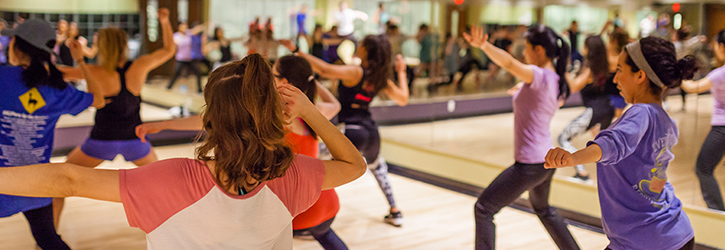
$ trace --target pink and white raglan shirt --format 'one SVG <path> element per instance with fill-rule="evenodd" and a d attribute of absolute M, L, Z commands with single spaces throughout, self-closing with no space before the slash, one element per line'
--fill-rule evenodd
<path fill-rule="evenodd" d="M 165 160 L 134 169 L 120 171 L 120 190 L 121 198 L 130 226 L 137 227 L 147 233 L 147 249 L 292 249 L 292 221 L 295 216 L 309 208 L 319 197 L 324 176 L 324 167 L 321 161 L 307 156 L 298 155 L 284 176 L 261 184 L 250 193 L 240 196 L 230 195 L 217 185 L 210 171 L 202 161 L 181 158 Z"/>

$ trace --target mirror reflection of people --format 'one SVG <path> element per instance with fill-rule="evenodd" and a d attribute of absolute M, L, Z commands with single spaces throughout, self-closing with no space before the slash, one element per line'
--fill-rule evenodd
<path fill-rule="evenodd" d="M 203 26 L 198 26 L 193 29 L 189 29 L 187 22 L 180 22 L 178 26 L 178 31 L 174 33 L 173 40 L 177 48 L 175 57 L 176 61 L 176 69 L 174 74 L 170 80 L 167 89 L 171 90 L 179 76 L 180 76 L 185 68 L 196 76 L 197 90 L 198 94 L 202 92 L 201 79 L 202 78 L 201 73 L 192 56 L 192 36 L 196 35 L 202 32 Z"/>
<path fill-rule="evenodd" d="M 696 59 L 690 55 L 678 60 L 672 43 L 662 38 L 648 37 L 629 44 L 619 56 L 615 81 L 626 101 L 633 105 L 610 128 L 599 133 L 593 141 L 589 142 L 587 147 L 574 153 L 560 148 L 552 149 L 545 156 L 547 168 L 556 168 L 597 162 L 599 198 L 604 231 L 610 241 L 608 249 L 695 249 L 694 232 L 688 217 L 684 211 L 682 202 L 676 197 L 674 189 L 667 179 L 666 171 L 674 157 L 671 149 L 678 141 L 679 132 L 676 123 L 669 116 L 662 106 L 662 97 L 668 89 L 678 87 L 684 79 L 691 79 L 696 71 Z"/>
<path fill-rule="evenodd" d="M 0 66 L 4 66 L 8 63 L 7 54 L 8 48 L 11 38 L 12 37 L 2 35 L 0 34 Z M 5 28 L 9 28 L 7 23 L 4 19 L 0 18 L 0 32 Z"/>
<path fill-rule="evenodd" d="M 684 81 L 681 88 L 689 93 L 702 93 L 710 91 L 714 100 L 714 104 L 711 121 L 711 129 L 704 141 L 696 161 L 695 173 L 698 177 L 703 198 L 708 208 L 725 211 L 725 206 L 717 179 L 714 176 L 714 171 L 725 155 L 725 122 L 725 65 L 712 71 L 705 77 L 697 81 Z M 725 61 L 725 30 L 721 30 L 713 39 L 713 48 L 716 58 L 720 61 Z"/>
<path fill-rule="evenodd" d="M 350 9 L 346 0 L 341 1 L 339 6 L 339 10 L 334 13 L 334 18 L 336 22 L 337 30 L 337 34 L 341 37 L 347 40 L 350 40 L 356 43 L 357 42 L 353 35 L 355 30 L 354 21 L 358 19 L 364 21 L 368 21 L 368 16 L 366 13 L 356 10 Z"/>

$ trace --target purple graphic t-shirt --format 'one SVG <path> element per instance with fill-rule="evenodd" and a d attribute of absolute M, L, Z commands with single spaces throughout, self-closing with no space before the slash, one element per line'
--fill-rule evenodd
<path fill-rule="evenodd" d="M 659 104 L 635 104 L 608 129 L 603 131 L 590 143 L 599 145 L 602 150 L 602 157 L 597 165 L 598 189 L 604 230 L 610 241 L 609 249 L 656 249 L 667 250 L 680 248 L 695 236 L 689 220 L 682 208 L 682 203 L 675 195 L 673 187 L 667 180 L 667 169 L 674 156 L 671 150 L 678 140 L 679 133 L 675 123 L 667 114 Z"/>
<path fill-rule="evenodd" d="M 714 126 L 725 126 L 725 67 L 721 67 L 716 69 L 709 73 L 707 77 L 711 80 L 712 84 L 711 93 L 713 97 L 714 101 L 714 106 L 712 116 L 711 124 Z"/>
<path fill-rule="evenodd" d="M 522 88 L 513 96 L 514 122 L 514 147 L 515 161 L 527 164 L 536 164 L 543 163 L 548 150 L 553 147 L 550 131 L 550 123 L 553 116 L 559 107 L 559 103 L 558 99 L 559 89 L 558 85 L 559 77 L 554 71 L 537 67 L 532 65 L 534 72 L 533 82 L 529 84 L 523 84 Z"/>

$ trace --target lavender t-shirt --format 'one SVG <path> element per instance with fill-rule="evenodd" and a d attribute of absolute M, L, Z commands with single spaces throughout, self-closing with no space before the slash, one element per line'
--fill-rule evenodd
<path fill-rule="evenodd" d="M 679 133 L 675 123 L 658 104 L 635 104 L 608 129 L 603 131 L 590 143 L 599 145 L 602 150 L 602 156 L 597 166 L 598 188 L 604 230 L 610 241 L 609 248 L 614 250 L 621 249 L 679 249 L 695 236 L 689 220 L 682 208 L 682 203 L 675 195 L 673 187 L 667 180 L 666 172 L 670 162 L 675 158 L 671 150 L 677 142 Z"/>
<path fill-rule="evenodd" d="M 550 122 L 554 114 L 559 107 L 559 103 L 558 98 L 559 90 L 558 86 L 559 76 L 553 71 L 532 65 L 534 73 L 533 81 L 529 84 L 525 84 L 513 97 L 514 121 L 514 155 L 517 162 L 528 164 L 538 164 L 543 163 L 548 150 L 553 147 L 550 132 Z"/>
<path fill-rule="evenodd" d="M 711 80 L 712 84 L 711 93 L 714 99 L 714 106 L 712 116 L 711 124 L 714 126 L 725 126 L 725 67 L 721 67 L 716 69 L 709 73 L 707 77 Z"/>
<path fill-rule="evenodd" d="M 187 32 L 186 35 L 176 32 L 173 38 L 177 48 L 175 59 L 178 61 L 185 61 L 187 62 L 192 60 L 192 42 L 190 32 Z"/>

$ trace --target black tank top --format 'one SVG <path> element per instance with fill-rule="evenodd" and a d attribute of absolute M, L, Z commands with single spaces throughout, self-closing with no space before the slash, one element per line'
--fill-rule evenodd
<path fill-rule="evenodd" d="M 587 84 L 581 91 L 582 100 L 585 107 L 589 107 L 595 109 L 603 108 L 607 108 L 611 106 L 610 102 L 609 95 L 615 94 L 619 94 L 618 90 L 613 82 L 614 74 L 610 74 L 610 75 L 604 82 L 599 84 L 595 83 Z"/>
<path fill-rule="evenodd" d="M 74 66 L 74 61 L 69 47 L 65 45 L 64 41 L 59 47 L 59 53 L 58 55 L 59 63 L 63 65 L 70 66 Z"/>
<path fill-rule="evenodd" d="M 363 78 L 358 84 L 353 87 L 347 87 L 340 81 L 338 88 L 338 94 L 341 105 L 341 110 L 338 116 L 339 121 L 350 124 L 355 124 L 367 121 L 372 121 L 370 110 L 370 103 L 377 94 L 377 91 L 363 89 L 365 78 L 365 71 L 363 68 Z"/>
<path fill-rule="evenodd" d="M 232 56 L 230 44 L 226 46 L 221 46 L 220 49 L 222 56 L 220 60 L 221 63 L 227 62 L 232 60 Z"/>
<path fill-rule="evenodd" d="M 135 127 L 141 124 L 140 111 L 141 97 L 133 95 L 127 88 L 126 79 L 125 74 L 133 62 L 130 61 L 125 64 L 123 68 L 117 68 L 120 78 L 121 90 L 117 96 L 113 97 L 105 97 L 112 100 L 104 108 L 97 110 L 95 118 L 95 124 L 91 132 L 90 138 L 96 140 L 129 140 L 138 139 L 135 133 Z"/>

